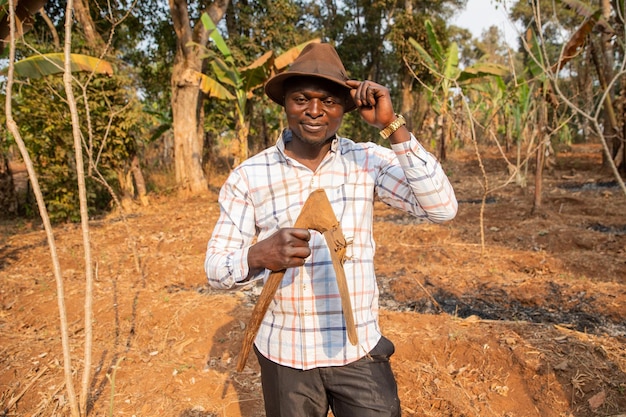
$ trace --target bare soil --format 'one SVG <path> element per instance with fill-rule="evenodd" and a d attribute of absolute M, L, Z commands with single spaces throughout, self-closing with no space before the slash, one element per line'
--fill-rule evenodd
<path fill-rule="evenodd" d="M 576 145 L 559 153 L 550 172 L 546 173 L 541 210 L 531 214 L 533 197 L 532 174 L 527 187 L 509 183 L 505 161 L 494 151 L 484 150 L 483 161 L 491 191 L 482 207 L 483 174 L 473 152 L 457 151 L 444 164 L 461 202 L 457 219 L 445 225 L 418 224 L 404 214 L 377 204 L 375 230 L 377 249 L 376 265 L 381 289 L 381 327 L 397 348 L 391 361 L 398 380 L 403 416 L 568 417 L 626 416 L 626 235 L 625 196 L 601 167 L 600 147 L 590 145 Z M 243 373 L 234 371 L 243 333 L 259 288 L 223 293 L 207 287 L 203 271 L 204 249 L 218 215 L 217 192 L 224 175 L 213 175 L 208 195 L 183 200 L 170 196 L 152 196 L 151 206 L 135 209 L 124 221 L 118 214 L 92 220 L 90 240 L 95 262 L 93 371 L 89 380 L 91 416 L 264 417 L 258 366 L 252 355 Z M 39 223 L 20 221 L 0 224 L 0 416 L 68 416 L 69 410 L 64 380 L 57 292 L 46 237 Z M 81 227 L 71 224 L 54 227 L 64 282 L 75 389 L 79 392 L 84 359 L 84 266 Z"/>

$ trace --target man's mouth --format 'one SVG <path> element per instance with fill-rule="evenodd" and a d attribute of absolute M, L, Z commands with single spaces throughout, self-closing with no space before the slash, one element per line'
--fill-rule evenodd
<path fill-rule="evenodd" d="M 303 131 L 304 130 L 310 132 L 318 132 L 322 131 L 325 127 L 325 125 L 319 124 L 302 124 Z"/>

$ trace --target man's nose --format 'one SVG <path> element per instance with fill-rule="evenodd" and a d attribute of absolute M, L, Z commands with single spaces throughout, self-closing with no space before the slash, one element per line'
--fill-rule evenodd
<path fill-rule="evenodd" d="M 307 111 L 311 117 L 319 117 L 323 112 L 322 104 L 321 100 L 317 99 L 313 99 L 309 101 L 309 105 Z"/>

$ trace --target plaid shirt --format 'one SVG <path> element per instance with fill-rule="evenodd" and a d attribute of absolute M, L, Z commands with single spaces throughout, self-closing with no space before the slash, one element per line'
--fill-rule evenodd
<path fill-rule="evenodd" d="M 412 137 L 411 141 L 395 145 L 390 149 L 371 143 L 356 143 L 348 139 L 337 137 L 332 143 L 331 149 L 315 172 L 285 155 L 285 143 L 292 139 L 288 128 L 275 145 L 254 156 L 234 169 L 222 188 L 219 197 L 221 213 L 208 244 L 205 265 L 209 283 L 214 287 L 227 289 L 249 284 L 247 257 L 249 246 L 285 227 L 292 227 L 306 199 L 313 190 L 323 188 L 326 192 L 348 243 L 344 268 L 350 294 L 359 341 L 356 347 L 348 342 L 339 293 L 329 252 L 323 236 L 311 230 L 311 254 L 303 267 L 288 269 L 264 318 L 255 341 L 260 352 L 274 362 L 297 369 L 345 365 L 362 357 L 375 346 L 381 335 L 378 323 L 378 290 L 374 269 L 373 211 L 375 195 L 384 202 L 425 221 L 439 223 L 453 218 L 457 210 L 457 202 L 452 187 L 438 162 Z M 270 271 L 266 271 L 253 279 L 267 279 Z"/>

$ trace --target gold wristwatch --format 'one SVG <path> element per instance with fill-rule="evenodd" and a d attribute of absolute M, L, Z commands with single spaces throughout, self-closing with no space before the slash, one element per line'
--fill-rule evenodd
<path fill-rule="evenodd" d="M 406 125 L 406 121 L 404 117 L 400 114 L 396 114 L 396 119 L 386 127 L 382 130 L 379 132 L 380 136 L 384 139 L 386 139 L 399 129 L 401 126 Z"/>

